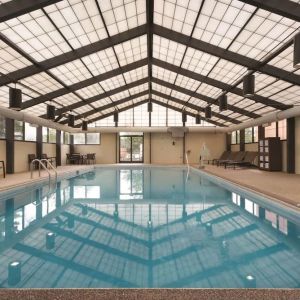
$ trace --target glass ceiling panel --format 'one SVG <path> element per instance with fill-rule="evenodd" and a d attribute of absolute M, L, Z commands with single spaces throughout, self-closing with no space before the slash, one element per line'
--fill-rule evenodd
<path fill-rule="evenodd" d="M 115 122 L 114 121 L 113 116 L 112 116 L 105 118 L 95 122 L 95 126 L 98 127 L 111 126 L 115 126 Z"/>
<path fill-rule="evenodd" d="M 151 114 L 151 125 L 154 126 L 166 126 L 166 107 L 164 107 L 155 103 L 153 103 L 153 111 Z"/>
<path fill-rule="evenodd" d="M 228 84 L 232 84 L 243 76 L 247 73 L 247 68 L 241 66 L 231 62 L 221 59 L 220 60 L 216 65 L 211 71 L 209 75 L 209 77 L 213 78 L 214 79 Z"/>
<path fill-rule="evenodd" d="M 284 90 L 273 95 L 272 94 L 272 99 L 279 101 L 281 101 L 286 104 L 297 105 L 299 105 L 300 103 L 300 87 L 298 86 L 292 86 Z"/>
<path fill-rule="evenodd" d="M 205 83 L 201 83 L 200 87 L 198 88 L 197 93 L 208 96 L 212 98 L 217 98 L 217 96 L 221 94 L 222 90 L 218 88 L 212 86 Z"/>
<path fill-rule="evenodd" d="M 51 19 L 60 30 L 65 38 L 66 38 L 73 48 L 78 48 L 98 41 L 108 37 L 104 27 L 102 20 L 94 0 L 87 0 L 83 1 L 79 0 L 73 0 L 71 1 L 61 1 L 56 4 L 45 7 L 45 10 Z"/>
<path fill-rule="evenodd" d="M 154 0 L 154 23 L 164 27 L 166 27 L 175 31 L 180 32 L 186 35 L 190 35 L 192 31 L 194 23 L 196 22 L 197 15 L 201 5 L 202 0 L 181 1 L 172 0 L 174 1 L 168 0 L 165 1 L 161 0 Z"/>
<path fill-rule="evenodd" d="M 33 58 L 38 61 L 42 61 L 64 53 L 70 51 L 71 49 L 60 34 L 41 10 L 35 10 L 29 14 L 25 14 L 19 17 L 0 23 L 0 30 L 5 36 Z"/>
<path fill-rule="evenodd" d="M 170 94 L 172 90 L 168 88 L 158 84 L 154 83 L 152 83 L 152 89 L 155 91 L 160 92 L 165 94 L 170 95 Z"/>
<path fill-rule="evenodd" d="M 176 76 L 176 73 L 172 72 L 162 68 L 155 66 L 154 65 L 152 71 L 153 77 L 169 82 L 173 84 L 175 80 Z"/>
<path fill-rule="evenodd" d="M 113 95 L 109 98 L 113 101 L 117 101 L 130 96 L 129 92 L 128 91 L 128 90 L 121 92 Z"/>
<path fill-rule="evenodd" d="M 137 87 L 132 88 L 128 90 L 131 95 L 142 92 L 148 90 L 148 83 L 145 83 L 145 84 L 137 86 Z"/>
<path fill-rule="evenodd" d="M 204 107 L 207 106 L 207 102 L 204 101 L 197 98 L 191 97 L 191 100 L 190 98 L 189 103 L 196 105 L 200 107 Z"/>
<path fill-rule="evenodd" d="M 293 54 L 294 48 L 295 47 L 291 46 L 282 52 L 276 57 L 267 64 L 269 64 L 293 73 L 300 75 L 300 70 L 293 67 Z"/>
<path fill-rule="evenodd" d="M 172 96 L 180 100 L 184 101 L 188 101 L 190 97 L 189 95 L 173 90 L 172 91 L 171 96 Z"/>
<path fill-rule="evenodd" d="M 146 23 L 146 4 L 145 0 L 127 0 L 125 4 L 124 2 L 119 0 L 101 1 L 97 0 L 105 22 L 110 35 L 114 35 L 119 33 L 144 24 Z"/>
<path fill-rule="evenodd" d="M 148 77 L 148 66 L 144 66 L 131 71 L 127 72 L 123 74 L 127 83 L 130 83 L 144 78 Z"/>
<path fill-rule="evenodd" d="M 31 63 L 17 52 L 10 47 L 5 43 L 2 41 L 0 41 L 0 72 L 4 74 L 6 74 L 28 66 L 32 65 Z"/>
<path fill-rule="evenodd" d="M 70 85 L 84 80 L 93 77 L 90 73 L 81 61 L 81 60 L 78 59 L 73 61 L 57 67 L 50 69 L 50 72 L 61 80 L 67 85 Z"/>
<path fill-rule="evenodd" d="M 45 94 L 56 90 L 62 88 L 62 85 L 61 85 L 55 80 L 46 73 L 42 72 L 37 74 L 30 77 L 28 77 L 20 81 L 21 83 L 30 87 L 33 89 L 37 90 L 40 94 Z"/>
<path fill-rule="evenodd" d="M 179 66 L 181 63 L 186 47 L 186 46 L 155 35 L 153 35 L 153 57 L 166 62 Z"/>
<path fill-rule="evenodd" d="M 259 9 L 255 15 L 247 25 L 243 31 L 229 49 L 240 54 L 259 60 L 262 60 L 264 56 L 275 50 L 275 48 L 280 47 L 284 42 L 292 37 L 299 29 L 300 23 L 280 16 L 262 9 Z"/>
<path fill-rule="evenodd" d="M 134 70 L 127 72 L 123 74 L 127 83 L 135 82 L 136 81 L 147 77 L 148 75 L 148 66 L 144 66 L 139 68 L 138 68 Z"/>
<path fill-rule="evenodd" d="M 176 85 L 190 90 L 193 91 L 197 90 L 200 84 L 200 82 L 195 80 L 179 74 L 175 82 Z"/>
<path fill-rule="evenodd" d="M 121 66 L 123 66 L 142 59 L 147 57 L 147 39 L 146 35 L 143 35 L 143 36 L 135 38 L 123 43 L 114 46 L 115 51 L 116 49 L 117 56 Z"/>
<path fill-rule="evenodd" d="M 86 99 L 101 94 L 105 93 L 99 84 L 100 83 L 96 83 L 96 84 L 91 85 L 81 89 L 77 90 L 76 93 L 80 95 L 82 97 Z"/>
<path fill-rule="evenodd" d="M 24 112 L 32 114 L 32 115 L 37 116 L 44 115 L 46 112 L 46 105 L 45 103 L 41 103 L 41 104 L 29 108 L 24 110 Z"/>
<path fill-rule="evenodd" d="M 237 35 L 241 29 L 246 23 L 255 9 L 253 6 L 248 5 L 236 0 L 225 0 L 217 1 L 215 0 L 205 1 L 205 2 L 194 31 L 193 37 L 218 46 L 223 48 L 227 48 Z"/>
<path fill-rule="evenodd" d="M 67 93 L 69 94 L 66 94 L 62 96 L 58 97 L 54 99 L 53 100 L 57 102 L 62 104 L 64 106 L 70 105 L 75 103 L 82 102 L 82 100 L 78 97 L 72 93 Z"/>
<path fill-rule="evenodd" d="M 8 107 L 9 101 L 8 102 L 9 92 L 9 88 L 7 86 L 4 86 L 0 87 L 0 105 L 4 107 Z"/>
<path fill-rule="evenodd" d="M 102 51 L 97 52 L 87 56 L 83 57 L 82 60 L 87 67 L 92 73 L 95 77 L 96 76 L 100 74 L 105 73 L 113 69 L 117 69 L 119 66 L 118 64 L 112 48 L 109 48 Z"/>
<path fill-rule="evenodd" d="M 182 65 L 182 67 L 189 70 L 205 76 L 209 73 L 212 68 L 217 62 L 219 58 L 203 52 L 192 48 L 188 48 L 184 59 Z"/>
<path fill-rule="evenodd" d="M 104 105 L 108 104 L 112 102 L 109 98 L 105 98 L 100 100 L 99 100 L 95 102 L 93 102 L 93 106 L 97 108 L 100 108 Z"/>
<path fill-rule="evenodd" d="M 118 88 L 118 87 L 126 85 L 125 84 L 122 74 L 117 76 L 113 77 L 109 79 L 102 81 L 101 82 L 101 87 L 106 91 L 107 91 Z"/>

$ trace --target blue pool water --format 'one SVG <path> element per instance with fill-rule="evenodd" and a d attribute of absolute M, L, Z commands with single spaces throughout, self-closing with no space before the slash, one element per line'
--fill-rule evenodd
<path fill-rule="evenodd" d="M 194 170 L 187 172 L 187 168 L 131 167 L 98 168 L 100 169 L 75 177 L 61 180 L 56 185 L 37 186 L 8 194 L 0 194 L 0 287 L 42 288 L 95 287 L 189 287 L 238 288 L 249 287 L 300 288 L 300 212 L 282 207 L 258 196 L 234 187 Z"/>

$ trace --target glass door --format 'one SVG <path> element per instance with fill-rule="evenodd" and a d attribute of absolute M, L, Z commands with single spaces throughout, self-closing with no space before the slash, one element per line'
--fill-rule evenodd
<path fill-rule="evenodd" d="M 119 148 L 119 161 L 122 163 L 142 163 L 143 161 L 143 147 L 144 139 L 143 135 L 122 135 L 122 133 L 120 133 Z"/>

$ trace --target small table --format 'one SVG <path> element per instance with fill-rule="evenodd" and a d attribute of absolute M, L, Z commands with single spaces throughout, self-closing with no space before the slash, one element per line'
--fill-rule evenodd
<path fill-rule="evenodd" d="M 3 174 L 4 179 L 6 176 L 5 165 L 4 161 L 0 161 L 0 163 L 2 164 Z"/>

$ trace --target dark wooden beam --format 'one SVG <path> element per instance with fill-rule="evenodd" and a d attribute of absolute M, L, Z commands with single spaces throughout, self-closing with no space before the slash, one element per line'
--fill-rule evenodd
<path fill-rule="evenodd" d="M 115 69 L 113 70 L 96 76 L 79 82 L 69 86 L 73 91 L 80 89 L 99 82 L 112 78 L 119 75 L 123 72 L 128 72 L 140 67 L 147 65 L 147 59 L 144 59 L 130 64 L 121 68 Z M 39 104 L 64 95 L 70 93 L 70 90 L 66 88 L 62 88 L 46 94 L 36 98 L 27 101 L 22 104 L 22 109 L 25 109 Z M 83 101 L 83 105 L 86 105 L 84 104 L 87 101 Z"/>
<path fill-rule="evenodd" d="M 98 108 L 99 112 L 104 111 L 107 109 L 114 107 L 118 107 L 117 106 L 133 100 L 137 98 L 148 94 L 148 92 L 146 89 L 145 91 L 129 96 L 117 101 L 115 101 L 112 103 L 110 103 Z M 75 117 L 76 121 L 77 119 L 86 118 L 96 113 L 95 112 L 94 110 L 89 110 L 91 111 L 88 111 Z M 63 124 L 67 124 L 68 122 L 69 121 L 65 120 L 59 123 Z"/>
<path fill-rule="evenodd" d="M 194 104 L 184 101 L 172 96 L 153 90 L 152 93 L 169 101 L 177 103 L 183 105 L 184 107 L 188 107 L 199 112 L 200 112 L 204 113 L 205 109 Z M 213 116 L 222 120 L 233 123 L 234 124 L 239 124 L 242 123 L 238 121 L 229 117 L 223 115 L 219 113 L 212 111 L 212 116 Z"/>
<path fill-rule="evenodd" d="M 154 24 L 153 27 L 153 33 L 157 35 L 176 42 L 190 47 L 195 49 L 209 54 L 243 66 L 249 69 L 261 72 L 288 82 L 295 85 L 300 85 L 300 75 L 290 72 L 284 70 L 271 65 L 266 64 L 239 54 L 235 52 L 222 48 L 194 38 L 192 38 L 179 32 L 171 30 L 167 28 Z M 281 52 L 285 50 L 293 44 L 293 40 L 291 38 L 280 50 Z"/>
<path fill-rule="evenodd" d="M 297 3 L 288 0 L 282 1 L 284 0 L 238 0 L 240 1 L 257 7 L 271 12 L 293 20 L 299 22 L 300 22 L 300 5 Z"/>
<path fill-rule="evenodd" d="M 217 105 L 217 103 L 215 99 L 209 97 L 204 95 L 176 85 L 153 77 L 152 81 L 158 84 L 177 91 L 188 95 L 194 97 L 198 99 L 206 102 L 209 104 L 213 104 Z M 259 115 L 234 106 L 232 105 L 228 105 L 228 109 L 239 114 L 247 116 L 251 118 L 255 118 L 259 117 Z"/>
<path fill-rule="evenodd" d="M 146 24 L 141 26 L 137 27 L 110 37 L 77 49 L 54 57 L 38 63 L 38 65 L 34 64 L 10 73 L 6 74 L 5 78 L 0 77 L 0 86 L 5 85 L 9 83 L 14 82 L 36 74 L 67 63 L 102 50 L 113 47 L 113 46 L 127 41 L 140 36 L 146 34 Z"/>
<path fill-rule="evenodd" d="M 10 1 L 0 5 L 0 22 L 4 22 L 9 20 L 31 12 L 35 10 L 40 9 L 46 6 L 54 4 L 59 2 L 63 0 L 13 0 L 11 1 Z"/>
<path fill-rule="evenodd" d="M 243 97 L 243 90 L 241 89 L 222 82 L 206 76 L 204 76 L 198 73 L 190 71 L 166 62 L 157 59 L 153 59 L 153 64 L 157 66 L 179 74 L 187 77 L 207 84 L 218 88 L 224 91 L 228 91 L 241 97 Z M 259 103 L 276 108 L 277 109 L 284 110 L 292 107 L 292 105 L 286 105 L 276 101 L 256 94 L 256 95 L 247 98 Z M 212 99 L 216 102 L 216 99 Z"/>

